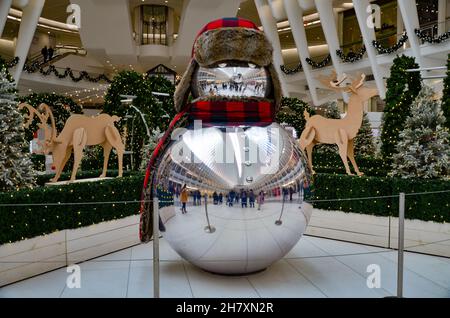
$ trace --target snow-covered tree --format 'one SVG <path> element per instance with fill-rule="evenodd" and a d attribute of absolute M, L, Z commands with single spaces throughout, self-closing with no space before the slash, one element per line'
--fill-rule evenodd
<path fill-rule="evenodd" d="M 375 155 L 376 149 L 375 145 L 372 131 L 368 117 L 366 112 L 364 112 L 361 126 L 359 130 L 357 135 L 354 140 L 354 151 L 355 155 L 366 156 L 371 156 Z"/>
<path fill-rule="evenodd" d="M 162 137 L 162 133 L 159 128 L 158 126 L 157 128 L 153 130 L 149 139 L 144 145 L 142 148 L 141 152 L 142 160 L 140 166 L 140 170 L 145 170 L 153 152 L 153 151 L 156 147 L 158 143 L 160 138 Z"/>
<path fill-rule="evenodd" d="M 7 191 L 25 187 L 31 187 L 34 183 L 34 172 L 27 145 L 25 138 L 23 125 L 24 119 L 17 107 L 15 88 L 14 84 L 8 79 L 8 75 L 3 69 L 0 73 L 0 191 Z"/>
<path fill-rule="evenodd" d="M 444 126 L 445 120 L 439 102 L 433 99 L 434 92 L 430 87 L 424 86 L 411 106 L 410 116 L 406 119 L 405 128 L 400 134 L 400 140 L 397 145 L 396 152 L 394 158 L 392 175 L 407 178 L 412 177 L 429 178 L 448 177 L 450 173 L 450 155 L 449 134 L 448 129 Z"/>

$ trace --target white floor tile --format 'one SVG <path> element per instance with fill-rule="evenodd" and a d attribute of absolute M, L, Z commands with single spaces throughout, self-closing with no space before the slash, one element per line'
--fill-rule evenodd
<path fill-rule="evenodd" d="M 208 273 L 182 260 L 163 238 L 160 242 L 160 269 L 161 297 L 178 297 L 182 298 L 197 297 L 265 297 L 269 298 L 282 297 L 382 297 L 396 294 L 396 252 L 368 246 L 308 236 L 304 236 L 282 261 L 277 262 L 263 272 L 246 276 L 223 276 Z M 152 250 L 152 243 L 143 244 L 85 262 L 81 263 L 81 289 L 70 289 L 66 287 L 66 280 L 69 275 L 64 268 L 0 288 L 0 298 L 15 297 L 153 297 Z M 404 297 L 450 297 L 450 259 L 405 252 Z M 378 264 L 381 268 L 381 289 L 369 289 L 366 284 L 367 268 L 368 264 Z"/>
<path fill-rule="evenodd" d="M 59 298 L 65 287 L 67 278 L 69 274 L 66 272 L 66 268 L 62 268 L 57 270 L 34 277 L 28 279 L 17 283 L 2 287 L 0 287 L 0 298 L 41 298 L 39 297 L 48 298 Z"/>
<path fill-rule="evenodd" d="M 390 260 L 380 254 L 366 254 L 364 255 L 354 255 L 337 257 L 337 259 L 350 267 L 365 277 L 369 275 L 366 270 L 368 265 L 372 264 L 376 264 L 380 266 L 381 282 L 382 289 L 395 296 L 397 289 L 397 263 Z M 404 297 L 449 297 L 450 293 L 449 290 L 445 289 L 433 282 L 405 268 L 404 273 L 404 278 L 403 293 Z M 396 252 L 389 252 L 392 254 Z"/>
<path fill-rule="evenodd" d="M 322 292 L 297 271 L 288 263 L 284 260 L 280 260 L 271 266 L 266 270 L 260 273 L 248 276 L 248 279 L 261 297 L 266 298 L 321 298 L 326 296 Z"/>
<path fill-rule="evenodd" d="M 61 297 L 66 298 L 76 298 L 80 297 L 95 298 L 122 298 L 126 296 L 126 291 L 128 283 L 128 278 L 130 262 L 114 261 L 90 261 L 81 264 L 81 288 L 65 288 Z"/>
<path fill-rule="evenodd" d="M 405 252 L 404 255 L 404 267 L 421 276 L 437 284 L 446 289 L 450 289 L 450 259 L 441 257 L 436 257 L 422 254 Z M 391 253 L 381 254 L 385 257 L 396 263 L 398 256 L 396 251 Z"/>
<path fill-rule="evenodd" d="M 328 255 L 325 251 L 321 249 L 312 243 L 309 236 L 303 236 L 299 241 L 285 257 L 286 258 L 296 258 L 309 257 L 324 256 Z"/>
<path fill-rule="evenodd" d="M 160 297 L 183 298 L 192 298 L 192 294 L 183 264 L 181 261 L 164 261 L 160 263 Z M 132 261 L 130 271 L 130 276 L 128 286 L 127 297 L 132 298 L 144 298 L 153 297 L 153 262 L 151 261 Z"/>
<path fill-rule="evenodd" d="M 382 251 L 387 249 L 360 244 L 346 242 L 316 237 L 308 236 L 308 240 L 313 244 L 324 251 L 329 255 L 335 255 L 339 256 L 340 255 L 360 253 L 364 253 L 372 251 Z"/>
<path fill-rule="evenodd" d="M 224 276 L 208 273 L 189 264 L 185 264 L 186 267 L 189 281 L 194 297 L 199 298 L 221 298 L 225 297 L 230 298 L 254 298 L 259 296 L 246 277 L 240 276 Z"/>
<path fill-rule="evenodd" d="M 134 260 L 149 260 L 153 259 L 153 241 L 147 243 L 138 245 L 131 248 L 131 258 Z M 159 249 L 160 256 L 160 260 L 165 261 L 172 261 L 181 260 L 181 258 L 169 245 L 167 241 L 162 238 L 158 241 L 160 242 Z"/>
<path fill-rule="evenodd" d="M 355 298 L 380 297 L 383 295 L 371 289 L 367 288 L 366 284 L 366 280 L 354 271 L 332 257 L 321 257 L 319 258 L 293 259 L 286 261 L 291 264 L 302 274 L 317 287 L 328 297 L 351 297 Z"/>

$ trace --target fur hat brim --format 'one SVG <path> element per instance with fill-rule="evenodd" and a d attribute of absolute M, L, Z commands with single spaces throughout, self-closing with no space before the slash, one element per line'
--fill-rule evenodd
<path fill-rule="evenodd" d="M 228 60 L 240 61 L 252 63 L 259 66 L 268 66 L 272 61 L 272 53 L 273 49 L 271 44 L 262 32 L 252 29 L 237 27 L 226 27 L 224 28 L 209 30 L 199 36 L 194 45 L 194 59 L 202 66 L 210 66 Z"/>

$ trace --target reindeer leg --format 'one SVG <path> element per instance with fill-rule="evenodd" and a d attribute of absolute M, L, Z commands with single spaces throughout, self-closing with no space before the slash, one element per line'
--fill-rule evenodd
<path fill-rule="evenodd" d="M 50 181 L 52 182 L 56 182 L 59 178 L 65 166 L 71 155 L 72 151 L 72 150 L 69 146 L 66 151 L 66 153 L 61 165 L 58 168 L 55 175 Z"/>
<path fill-rule="evenodd" d="M 107 168 L 108 164 L 109 157 L 112 147 L 112 145 L 108 142 L 106 142 L 102 145 L 103 149 L 104 161 L 103 166 L 103 170 L 101 176 L 100 174 L 100 178 L 102 178 L 106 177 Z"/>
<path fill-rule="evenodd" d="M 353 175 L 350 170 L 347 159 L 348 138 L 346 133 L 344 129 L 339 129 L 335 136 L 337 147 L 338 145 L 340 156 L 344 164 L 346 171 L 347 175 Z"/>
<path fill-rule="evenodd" d="M 74 131 L 72 140 L 73 144 L 74 154 L 74 164 L 72 172 L 70 181 L 71 181 L 75 180 L 76 174 L 80 163 L 82 158 L 84 148 L 85 148 L 87 141 L 87 137 L 86 130 L 83 128 L 79 128 Z"/>
<path fill-rule="evenodd" d="M 309 144 L 313 142 L 314 138 L 316 133 L 314 127 L 310 126 L 309 127 L 305 127 L 305 128 L 302 133 L 299 140 L 299 143 L 301 150 L 304 150 Z"/>
<path fill-rule="evenodd" d="M 361 173 L 356 163 L 354 156 L 354 142 L 352 138 L 348 143 L 347 155 L 351 162 L 357 175 L 359 176 L 363 175 L 362 171 Z"/>
<path fill-rule="evenodd" d="M 313 149 L 315 145 L 315 143 L 313 142 L 306 147 L 308 161 L 308 165 L 310 169 L 312 174 L 315 174 L 315 171 L 313 169 L 312 157 Z"/>
<path fill-rule="evenodd" d="M 105 130 L 105 134 L 108 141 L 116 150 L 118 158 L 119 171 L 118 176 L 118 177 L 122 177 L 123 171 L 123 154 L 125 150 L 125 148 L 122 142 L 119 131 L 117 129 L 114 125 L 108 125 Z"/>

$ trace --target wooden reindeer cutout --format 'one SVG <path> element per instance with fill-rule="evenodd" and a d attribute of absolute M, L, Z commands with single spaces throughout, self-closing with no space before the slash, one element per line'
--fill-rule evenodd
<path fill-rule="evenodd" d="M 50 181 L 55 183 L 58 179 L 73 150 L 74 154 L 74 164 L 71 176 L 71 181 L 75 180 L 76 175 L 83 153 L 85 146 L 96 145 L 102 145 L 104 154 L 103 170 L 100 178 L 105 177 L 110 153 L 113 147 L 116 149 L 119 167 L 119 177 L 122 176 L 123 167 L 122 167 L 124 147 L 118 129 L 114 126 L 114 122 L 121 120 L 118 116 L 111 116 L 107 114 L 102 114 L 92 117 L 77 114 L 69 117 L 63 129 L 58 136 L 54 117 L 49 106 L 45 104 L 41 104 L 38 109 L 44 111 L 42 113 L 26 103 L 20 103 L 19 109 L 26 108 L 29 113 L 25 127 L 30 125 L 35 115 L 40 119 L 39 127 L 43 129 L 45 134 L 44 153 L 48 154 L 51 153 L 53 157 L 53 163 L 56 169 L 56 174 Z M 46 124 L 50 118 L 50 127 Z"/>
<path fill-rule="evenodd" d="M 348 111 L 345 117 L 341 119 L 329 119 L 319 115 L 310 116 L 305 110 L 306 125 L 299 139 L 300 147 L 303 151 L 306 149 L 308 160 L 308 164 L 313 173 L 312 157 L 313 147 L 317 144 L 323 143 L 328 144 L 337 144 L 339 150 L 339 154 L 343 162 L 348 175 L 352 175 L 348 164 L 347 157 L 349 158 L 358 176 L 363 174 L 359 169 L 354 158 L 354 140 L 362 124 L 364 102 L 379 92 L 375 89 L 363 87 L 365 75 L 361 73 L 361 77 L 353 81 L 350 85 L 343 87 L 339 86 L 347 79 L 345 73 L 340 80 L 334 80 L 335 74 L 331 77 L 320 81 L 334 90 L 347 92 L 351 94 L 348 105 Z"/>

